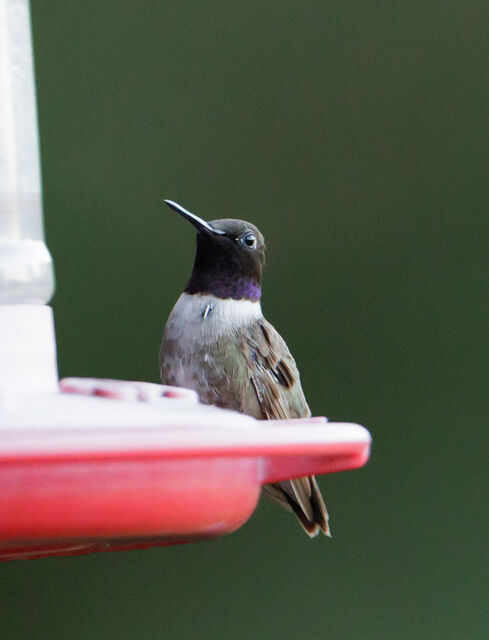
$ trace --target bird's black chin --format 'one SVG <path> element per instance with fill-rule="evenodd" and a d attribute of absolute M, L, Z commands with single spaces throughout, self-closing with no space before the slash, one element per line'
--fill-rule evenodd
<path fill-rule="evenodd" d="M 185 291 L 190 294 L 210 294 L 222 299 L 230 298 L 235 300 L 244 299 L 255 301 L 260 300 L 261 290 L 261 263 L 252 259 L 247 254 L 237 250 L 236 243 L 227 237 L 206 235 L 198 233 L 197 238 L 197 249 L 192 274 Z"/>

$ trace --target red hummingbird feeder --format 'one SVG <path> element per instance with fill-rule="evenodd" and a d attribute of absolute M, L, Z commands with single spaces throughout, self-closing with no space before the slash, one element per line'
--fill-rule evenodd
<path fill-rule="evenodd" d="M 67 379 L 61 381 L 59 393 L 18 396 L 17 401 L 0 407 L 0 559 L 8 559 L 129 549 L 186 542 L 218 536 L 234 531 L 250 517 L 258 501 L 262 484 L 307 475 L 354 469 L 364 464 L 369 457 L 370 437 L 365 428 L 352 424 L 327 423 L 323 418 L 280 421 L 258 421 L 238 413 L 200 405 L 192 391 L 145 383 L 99 380 Z"/>
<path fill-rule="evenodd" d="M 28 0 L 0 0 L 0 26 L 4 26 L 0 70 L 0 148 L 8 150 L 0 158 L 0 560 L 79 554 L 174 544 L 219 536 L 237 529 L 249 518 L 258 501 L 262 484 L 291 478 L 358 468 L 368 460 L 371 439 L 367 430 L 357 424 L 329 423 L 323 418 L 279 421 L 259 421 L 238 413 L 200 404 L 194 391 L 146 383 L 74 378 L 58 381 L 54 327 L 49 301 L 54 289 L 52 262 L 43 238 L 39 153 Z"/>

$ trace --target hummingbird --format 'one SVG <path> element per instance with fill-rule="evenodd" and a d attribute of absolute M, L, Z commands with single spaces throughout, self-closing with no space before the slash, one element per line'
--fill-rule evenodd
<path fill-rule="evenodd" d="M 168 318 L 160 350 L 160 373 L 163 384 L 191 388 L 199 394 L 201 402 L 247 414 L 259 420 L 269 420 L 308 417 L 311 413 L 302 390 L 298 368 L 285 342 L 273 326 L 264 318 L 261 307 L 261 285 L 265 256 L 265 241 L 257 226 L 245 221 L 234 219 L 220 219 L 207 222 L 171 200 L 164 202 L 193 225 L 197 231 L 195 260 L 191 276 Z M 321 531 L 330 537 L 327 511 L 315 477 L 309 476 L 266 485 L 262 488 L 268 497 L 295 514 L 306 533 L 312 538 Z"/>

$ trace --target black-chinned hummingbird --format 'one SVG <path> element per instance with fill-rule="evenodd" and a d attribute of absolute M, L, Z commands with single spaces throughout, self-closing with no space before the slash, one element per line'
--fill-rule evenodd
<path fill-rule="evenodd" d="M 262 234 L 253 224 L 237 219 L 223 219 L 206 222 L 169 199 L 164 201 L 197 228 L 197 250 L 191 277 L 168 318 L 160 351 L 160 371 L 163 384 L 185 387 L 195 390 L 203 403 L 216 405 L 266 420 L 307 417 L 311 415 L 301 385 L 297 366 L 285 342 L 275 329 L 263 316 L 260 303 L 262 273 L 265 255 L 265 243 Z M 296 515 L 305 531 L 312 537 L 322 531 L 329 536 L 328 514 L 315 477 L 311 476 L 265 485 L 264 490 L 268 496 Z"/>

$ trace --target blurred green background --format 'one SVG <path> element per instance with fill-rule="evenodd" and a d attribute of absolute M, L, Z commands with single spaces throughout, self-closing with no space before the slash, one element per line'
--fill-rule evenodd
<path fill-rule="evenodd" d="M 489 5 L 485 2 L 305 2 L 75 1 L 65 2 L 32 2 L 48 246 L 54 257 L 58 288 L 54 300 L 61 377 L 70 374 L 158 381 L 157 352 L 166 317 L 190 274 L 194 250 L 194 231 L 161 203 L 168 196 L 206 218 L 237 217 L 255 222 L 267 238 L 268 258 L 264 284 L 263 310 L 287 340 L 297 360 L 312 413 L 365 424 L 374 436 L 373 454 L 367 468 L 320 479 L 331 515 L 334 540 L 308 540 L 290 515 L 265 501 L 242 530 L 224 539 L 169 549 L 4 564 L 0 570 L 0 637 L 7 639 L 210 638 L 263 639 L 488 638 L 487 388 L 489 96 Z"/>

